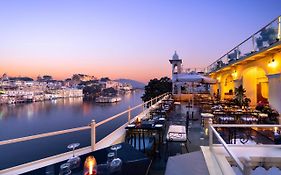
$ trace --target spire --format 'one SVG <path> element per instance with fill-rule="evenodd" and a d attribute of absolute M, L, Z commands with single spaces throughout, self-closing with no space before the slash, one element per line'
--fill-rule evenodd
<path fill-rule="evenodd" d="M 174 59 L 172 60 L 179 60 L 179 57 L 176 51 L 175 52 L 172 58 Z"/>

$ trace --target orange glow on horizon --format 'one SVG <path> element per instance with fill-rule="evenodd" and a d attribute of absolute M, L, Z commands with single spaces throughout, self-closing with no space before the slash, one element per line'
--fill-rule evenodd
<path fill-rule="evenodd" d="M 7 73 L 9 77 L 10 76 L 27 76 L 36 79 L 38 76 L 49 75 L 53 76 L 53 78 L 59 80 L 63 80 L 70 77 L 74 74 L 80 73 L 94 76 L 98 78 L 104 77 L 108 77 L 113 80 L 115 79 L 124 78 L 135 80 L 146 83 L 151 79 L 166 76 L 170 77 L 170 67 L 169 63 L 162 63 L 165 65 L 162 67 L 155 67 L 155 64 L 148 64 L 141 66 L 137 65 L 140 63 L 130 63 L 126 64 L 122 63 L 116 64 L 112 63 L 95 65 L 76 62 L 72 62 L 64 63 L 59 61 L 59 60 L 54 63 L 48 63 L 48 60 L 41 61 L 35 61 L 29 60 L 25 62 L 21 60 L 16 62 L 12 61 L 5 61 L 5 64 L 0 65 L 1 74 Z"/>

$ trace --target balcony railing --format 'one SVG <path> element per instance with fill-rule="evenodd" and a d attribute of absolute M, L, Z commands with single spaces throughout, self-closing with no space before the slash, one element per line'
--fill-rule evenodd
<path fill-rule="evenodd" d="M 276 42 L 280 42 L 281 38 L 281 16 L 279 16 L 273 20 L 268 24 L 258 31 L 236 46 L 217 60 L 207 67 L 207 72 L 210 73 L 218 70 L 226 66 L 227 66 L 244 59 L 256 53 L 257 52 L 264 50 L 275 44 Z"/>
<path fill-rule="evenodd" d="M 250 147 L 257 148 L 262 147 L 273 148 L 281 148 L 281 145 L 264 145 L 260 144 L 254 145 L 243 145 L 227 144 L 216 129 L 214 128 L 273 128 L 281 128 L 281 125 L 258 125 L 232 124 L 213 124 L 213 126 L 210 122 L 209 129 L 209 148 L 215 157 L 218 163 L 220 162 L 217 154 L 215 149 L 219 147 L 216 146 L 220 146 L 224 148 L 224 149 L 236 164 L 238 168 L 241 172 L 244 175 L 250 175 L 251 170 L 249 168 L 247 164 L 241 162 L 241 157 L 238 156 L 233 150 L 233 148 L 238 147 L 242 148 L 241 149 L 242 151 L 243 147 Z M 219 144 L 215 144 L 213 143 L 214 139 L 214 135 Z M 223 172 L 223 174 L 232 174 L 229 172 Z M 221 165 L 219 166 L 223 166 L 225 165 Z M 222 167 L 221 170 L 223 171 Z"/>
<path fill-rule="evenodd" d="M 169 93 L 165 93 L 163 94 L 143 103 L 133 107 L 129 107 L 129 109 L 106 119 L 97 123 L 93 120 L 88 126 L 86 126 L 75 128 L 52 132 L 34 135 L 13 139 L 8 140 L 0 141 L 0 146 L 5 145 L 28 141 L 47 137 L 56 136 L 64 134 L 67 134 L 75 132 L 87 130 L 91 130 L 91 146 L 78 149 L 76 152 L 77 155 L 85 154 L 95 150 L 101 149 L 109 146 L 115 143 L 124 136 L 125 132 L 125 128 L 127 124 L 133 122 L 138 117 L 142 118 L 146 116 L 149 112 L 150 108 L 145 109 L 146 106 L 152 106 L 160 101 L 160 100 L 169 95 Z M 68 152 L 64 153 L 45 158 L 39 160 L 24 164 L 9 168 L 8 169 L 0 170 L 0 174 L 20 174 L 36 169 L 64 160 L 70 157 L 72 153 Z M 96 128 L 109 122 L 125 115 L 126 113 L 128 116 L 128 123 L 126 123 L 115 130 L 110 134 L 103 138 L 98 142 L 96 142 Z M 131 116 L 131 112 L 142 107 L 142 112 L 138 115 L 134 117 Z"/>
<path fill-rule="evenodd" d="M 207 73 L 207 68 L 183 68 L 182 66 L 182 72 L 185 73 L 203 73 L 203 74 Z"/>

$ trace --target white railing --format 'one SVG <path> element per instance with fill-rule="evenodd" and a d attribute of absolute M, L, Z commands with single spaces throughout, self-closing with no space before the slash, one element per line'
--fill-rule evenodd
<path fill-rule="evenodd" d="M 230 147 L 230 145 L 232 146 L 236 146 L 232 144 L 227 144 L 216 130 L 215 128 L 219 127 L 224 128 L 253 128 L 251 127 L 260 128 L 281 128 L 281 125 L 252 125 L 238 124 L 240 125 L 234 124 L 211 124 L 210 122 L 209 129 L 209 147 L 212 153 L 213 152 L 214 152 L 213 136 L 215 135 L 217 139 L 222 145 L 226 151 L 235 162 L 242 173 L 244 175 L 248 175 L 248 169 L 239 159 L 232 151 Z M 275 147 L 280 147 L 281 149 L 281 145 L 270 145 L 268 146 Z M 216 159 L 218 160 L 215 153 L 214 154 Z M 261 146 L 259 145 L 255 145 L 256 147 Z M 240 144 L 239 146 L 241 146 Z"/>
<path fill-rule="evenodd" d="M 203 74 L 207 73 L 207 68 L 201 68 L 203 67 L 195 68 L 186 68 L 182 67 L 182 72 L 185 73 L 203 73 Z"/>
<path fill-rule="evenodd" d="M 97 123 L 94 119 L 88 126 L 86 126 L 63 130 L 52 132 L 34 135 L 13 139 L 8 140 L 0 141 L 0 146 L 5 145 L 28 141 L 47 137 L 54 136 L 91 129 L 91 146 L 89 147 L 81 148 L 76 151 L 78 155 L 82 155 L 101 148 L 109 146 L 114 142 L 113 138 L 118 139 L 113 137 L 124 135 L 126 125 L 132 121 L 136 120 L 136 117 L 132 118 L 130 113 L 134 110 L 142 107 L 142 114 L 146 115 L 150 111 L 145 109 L 146 106 L 149 105 L 151 106 L 170 94 L 171 93 L 165 93 L 161 95 L 151 99 L 151 100 L 145 102 L 131 108 L 130 105 L 128 110 L 124 111 L 106 119 Z M 64 153 L 46 158 L 35 161 L 21 165 L 2 170 L 0 170 L 0 174 L 18 174 L 23 173 L 49 165 L 64 160 L 71 155 L 71 151 L 66 153 Z M 119 117 L 128 113 L 128 123 L 126 123 L 98 142 L 96 142 L 96 128 Z"/>

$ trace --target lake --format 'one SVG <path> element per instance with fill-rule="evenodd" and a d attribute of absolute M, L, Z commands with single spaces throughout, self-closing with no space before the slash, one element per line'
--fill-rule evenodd
<path fill-rule="evenodd" d="M 93 119 L 98 122 L 128 109 L 129 105 L 132 107 L 142 103 L 141 97 L 144 91 L 140 90 L 137 90 L 122 96 L 122 101 L 110 104 L 101 104 L 90 101 L 85 101 L 81 98 L 74 98 L 60 99 L 49 101 L 30 103 L 26 104 L 6 105 L 0 106 L 0 141 L 4 140 L 27 136 L 37 134 L 61 130 L 89 125 Z M 85 131 L 77 132 L 28 141 L 19 143 L 0 146 L 0 169 L 2 169 L 31 161 L 54 155 L 68 151 L 67 145 L 74 142 L 79 142 L 81 147 L 90 146 L 90 130 Z M 127 114 L 122 116 L 97 128 L 97 141 L 107 135 L 127 121 Z M 130 113 L 134 116 L 141 112 L 141 108 Z"/>

